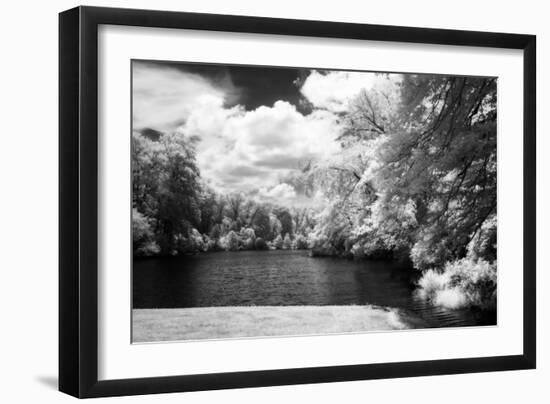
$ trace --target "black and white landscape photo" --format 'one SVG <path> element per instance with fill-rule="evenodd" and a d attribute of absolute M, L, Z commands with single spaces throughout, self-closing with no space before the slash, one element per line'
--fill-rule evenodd
<path fill-rule="evenodd" d="M 497 325 L 497 78 L 450 75 L 348 71 L 287 67 L 250 66 L 135 60 L 132 64 L 132 339 L 133 343 L 260 337 L 343 334 L 431 328 L 485 326 Z"/>

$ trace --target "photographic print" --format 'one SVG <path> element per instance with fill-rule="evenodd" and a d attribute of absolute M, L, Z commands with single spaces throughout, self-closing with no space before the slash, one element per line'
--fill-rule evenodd
<path fill-rule="evenodd" d="M 174 61 L 132 60 L 132 343 L 353 333 L 415 329 L 497 325 L 497 78 L 432 74 L 328 70 L 312 68 L 203 64 Z"/>

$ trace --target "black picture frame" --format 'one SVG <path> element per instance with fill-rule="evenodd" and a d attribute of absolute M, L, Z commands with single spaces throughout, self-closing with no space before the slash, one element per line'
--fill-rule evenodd
<path fill-rule="evenodd" d="M 59 14 L 59 287 L 59 391 L 81 398 L 299 384 L 510 370 L 536 368 L 536 141 L 536 36 L 526 35 L 388 26 L 301 20 L 143 10 L 86 7 L 78 7 Z M 288 369 L 98 381 L 98 372 L 98 83 L 98 28 L 100 24 L 317 37 L 447 45 L 518 49 L 523 51 L 524 69 L 523 86 L 523 140 L 524 144 L 523 181 L 523 222 L 523 355 L 506 356 Z"/>

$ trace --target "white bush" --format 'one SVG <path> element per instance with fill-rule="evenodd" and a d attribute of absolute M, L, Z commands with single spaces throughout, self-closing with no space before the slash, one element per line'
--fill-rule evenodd
<path fill-rule="evenodd" d="M 435 293 L 434 300 L 434 304 L 448 308 L 453 309 L 457 309 L 465 307 L 469 304 L 467 297 L 463 291 L 456 287 L 455 288 L 439 290 Z"/>
<path fill-rule="evenodd" d="M 496 263 L 490 263 L 482 259 L 476 260 L 468 258 L 446 263 L 443 271 L 427 270 L 419 280 L 417 293 L 420 297 L 430 301 L 434 304 L 454 309 L 470 306 L 475 306 L 487 309 L 494 309 L 496 305 L 496 288 L 497 282 Z"/>

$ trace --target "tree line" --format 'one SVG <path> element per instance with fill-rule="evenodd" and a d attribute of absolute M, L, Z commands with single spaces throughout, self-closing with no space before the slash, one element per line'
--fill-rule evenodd
<path fill-rule="evenodd" d="M 290 208 L 257 200 L 242 193 L 220 195 L 202 181 L 195 160 L 196 139 L 173 134 L 165 134 L 155 137 L 134 132 L 132 139 L 133 200 L 132 223 L 134 256 L 172 255 L 212 251 L 265 250 L 270 249 L 307 249 L 309 235 L 315 226 L 314 212 L 307 208 Z"/>

